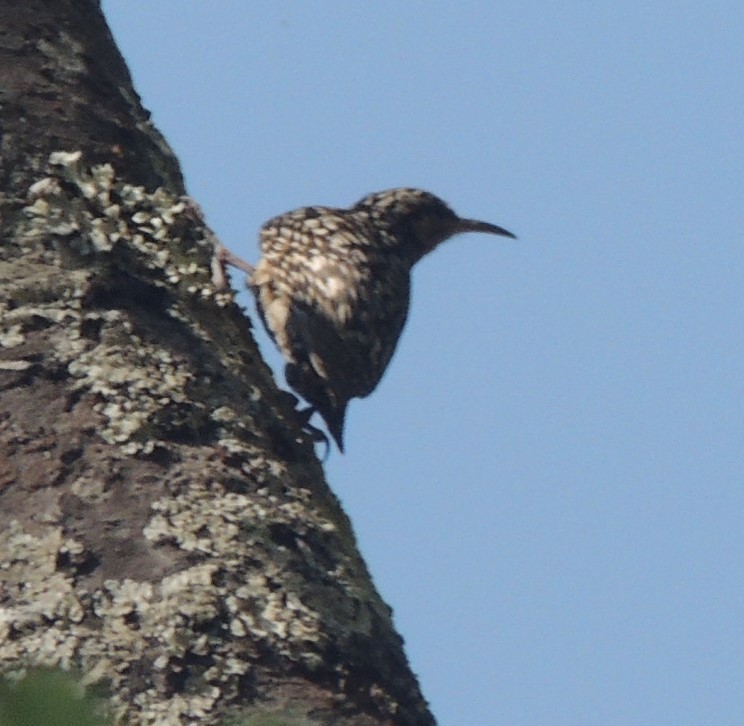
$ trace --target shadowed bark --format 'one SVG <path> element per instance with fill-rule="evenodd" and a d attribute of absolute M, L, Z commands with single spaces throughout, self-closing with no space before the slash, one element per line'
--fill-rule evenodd
<path fill-rule="evenodd" d="M 185 201 L 179 164 L 142 107 L 95 0 L 0 0 L 0 242 L 0 671 L 13 677 L 38 664 L 77 670 L 87 685 L 107 685 L 113 714 L 123 723 L 220 723 L 230 717 L 274 716 L 283 724 L 434 724 L 406 661 L 400 639 L 356 549 L 350 524 L 327 486 L 311 442 L 296 427 L 292 398 L 278 390 L 251 337 L 250 325 L 228 293 L 215 289 L 209 272 L 214 241 L 196 206 Z"/>

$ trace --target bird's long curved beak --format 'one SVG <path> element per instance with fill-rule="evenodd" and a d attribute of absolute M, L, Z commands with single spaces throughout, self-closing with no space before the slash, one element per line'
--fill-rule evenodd
<path fill-rule="evenodd" d="M 516 239 L 516 235 L 503 228 L 493 224 L 477 220 L 461 219 L 458 226 L 458 232 L 462 233 L 469 232 L 476 232 L 489 233 Z"/>

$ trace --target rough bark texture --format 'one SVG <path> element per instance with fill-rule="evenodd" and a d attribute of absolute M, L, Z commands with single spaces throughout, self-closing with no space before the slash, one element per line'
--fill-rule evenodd
<path fill-rule="evenodd" d="M 113 713 L 122 723 L 220 723 L 233 716 L 251 724 L 270 714 L 283 724 L 429 724 L 434 723 L 406 661 L 400 639 L 356 549 L 351 526 L 327 486 L 310 441 L 297 431 L 292 398 L 278 391 L 255 346 L 247 321 L 228 293 L 216 291 L 209 276 L 213 239 L 194 206 L 182 201 L 183 182 L 177 161 L 144 112 L 95 0 L 0 0 L 3 22 L 0 37 L 0 671 L 14 676 L 37 664 L 81 671 L 85 683 L 107 685 Z"/>

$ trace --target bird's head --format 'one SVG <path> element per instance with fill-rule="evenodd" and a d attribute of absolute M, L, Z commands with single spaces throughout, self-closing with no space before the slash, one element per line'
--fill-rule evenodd
<path fill-rule="evenodd" d="M 410 188 L 397 188 L 371 194 L 360 200 L 352 209 L 368 215 L 375 226 L 388 232 L 395 245 L 404 248 L 414 262 L 454 235 L 467 232 L 482 232 L 515 238 L 513 234 L 496 225 L 476 220 L 461 218 L 440 198 L 426 191 Z"/>

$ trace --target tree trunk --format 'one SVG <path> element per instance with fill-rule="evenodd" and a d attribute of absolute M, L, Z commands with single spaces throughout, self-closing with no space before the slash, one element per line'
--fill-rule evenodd
<path fill-rule="evenodd" d="M 106 685 L 115 717 L 122 723 L 221 723 L 232 717 L 271 716 L 286 724 L 434 724 L 404 655 L 402 643 L 358 553 L 350 524 L 325 482 L 310 440 L 298 430 L 292 397 L 278 391 L 231 293 L 216 290 L 209 270 L 215 241 L 195 205 L 185 201 L 179 164 L 143 109 L 95 0 L 0 0 L 4 25 L 0 33 L 0 413 L 0 671 L 14 676 L 41 664 L 77 671 L 86 685 Z"/>

